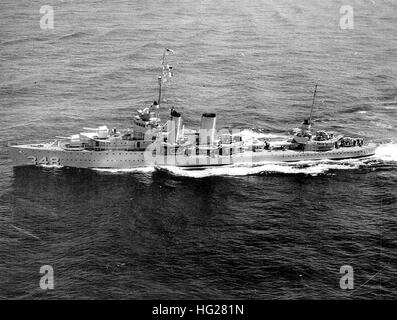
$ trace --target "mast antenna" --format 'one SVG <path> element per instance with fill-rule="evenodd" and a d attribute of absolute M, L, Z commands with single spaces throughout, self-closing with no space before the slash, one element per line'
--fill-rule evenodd
<path fill-rule="evenodd" d="M 159 86 L 158 105 L 160 108 L 162 91 L 162 83 L 168 81 L 166 80 L 172 77 L 172 67 L 168 65 L 167 61 L 166 60 L 166 54 L 169 53 L 173 54 L 175 52 L 169 48 L 165 48 L 163 54 L 161 63 L 162 69 L 161 74 L 158 78 Z"/>
<path fill-rule="evenodd" d="M 158 107 L 160 107 L 161 99 L 162 83 L 163 79 L 162 81 L 162 76 L 158 76 L 159 89 L 158 102 Z"/>
<path fill-rule="evenodd" d="M 311 123 L 313 110 L 315 101 L 316 94 L 317 90 L 317 86 L 319 85 L 315 84 L 315 90 L 314 90 L 312 103 L 310 115 L 309 122 L 310 125 Z"/>

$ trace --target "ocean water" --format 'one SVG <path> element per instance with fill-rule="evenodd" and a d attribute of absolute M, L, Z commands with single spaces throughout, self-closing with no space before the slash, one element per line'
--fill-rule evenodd
<path fill-rule="evenodd" d="M 397 187 L 397 2 L 392 0 L 298 1 L 121 0 L 45 1 L 54 8 L 54 30 L 41 30 L 40 24 L 42 0 L 2 0 L 0 9 L 0 299 L 142 299 L 147 298 L 194 299 L 393 299 L 397 298 Z M 381 144 L 375 156 L 362 160 L 316 161 L 289 165 L 265 163 L 255 167 L 240 166 L 188 172 L 177 168 L 149 168 L 130 170 L 87 170 L 60 168 L 13 168 L 6 146 L 10 143 L 32 141 L 80 132 L 81 128 L 106 124 L 110 127 L 125 128 L 130 127 L 134 111 L 157 98 L 157 78 L 162 51 L 166 46 L 176 51 L 169 59 L 175 70 L 175 76 L 167 86 L 161 114 L 165 117 L 172 104 L 182 113 L 187 126 L 197 127 L 202 112 L 217 112 L 219 125 L 243 128 L 247 137 L 259 135 L 283 139 L 309 112 L 314 84 L 319 84 L 314 116 L 316 128 L 336 131 L 351 136 L 360 136 Z M 55 289 L 44 291 L 39 286 L 41 265 L 54 267 Z M 350 5 L 354 10 L 354 29 L 342 30 L 339 25 L 341 5 Z M 342 265 L 352 266 L 354 271 L 354 290 L 342 290 L 339 284 Z"/>

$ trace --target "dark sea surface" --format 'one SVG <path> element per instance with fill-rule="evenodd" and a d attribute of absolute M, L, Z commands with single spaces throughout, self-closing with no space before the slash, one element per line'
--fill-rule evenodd
<path fill-rule="evenodd" d="M 178 298 L 317 299 L 397 299 L 397 2 L 391 0 L 309 1 L 204 1 L 194 0 L 44 1 L 55 9 L 54 30 L 41 30 L 40 23 L 42 1 L 1 0 L 0 9 L 0 299 L 109 299 Z M 242 167 L 189 171 L 173 168 L 150 168 L 123 171 L 56 168 L 13 167 L 6 146 L 10 143 L 50 139 L 56 136 L 81 132 L 82 128 L 106 124 L 110 127 L 125 128 L 130 126 L 134 112 L 156 99 L 159 64 L 164 47 L 172 48 L 176 53 L 169 57 L 176 74 L 167 87 L 161 112 L 164 119 L 171 104 L 182 112 L 187 127 L 197 127 L 202 112 L 217 112 L 219 125 L 246 128 L 245 134 L 284 137 L 308 115 L 314 84 L 319 83 L 314 119 L 316 127 L 382 143 L 375 156 L 364 160 L 325 161 L 291 165 L 269 164 L 253 168 Z M 50 265 L 54 267 L 55 290 L 42 291 L 39 286 L 41 265 Z M 339 27 L 340 7 L 345 4 L 354 7 L 354 30 L 343 30 Z M 354 267 L 354 290 L 340 290 L 340 270 L 344 264 Z"/>

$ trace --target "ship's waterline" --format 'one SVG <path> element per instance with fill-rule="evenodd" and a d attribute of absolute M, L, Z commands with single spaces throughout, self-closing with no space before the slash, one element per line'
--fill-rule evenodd
<path fill-rule="evenodd" d="M 361 147 L 353 147 L 346 151 L 334 150 L 322 152 L 305 151 L 299 152 L 287 150 L 283 151 L 276 151 L 264 150 L 259 152 L 247 151 L 234 156 L 230 154 L 227 156 L 217 156 L 209 157 L 205 155 L 155 155 L 150 151 L 141 151 L 137 152 L 131 151 L 114 150 L 93 152 L 85 151 L 66 151 L 61 149 L 51 150 L 51 145 L 41 145 L 42 151 L 33 145 L 23 146 L 10 146 L 10 152 L 15 166 L 24 166 L 33 165 L 90 168 L 128 169 L 132 168 L 157 165 L 162 166 L 199 167 L 223 166 L 227 165 L 242 164 L 246 166 L 254 165 L 258 163 L 269 162 L 291 162 L 313 160 L 333 160 L 364 157 L 374 155 L 377 147 L 375 144 L 371 144 Z"/>

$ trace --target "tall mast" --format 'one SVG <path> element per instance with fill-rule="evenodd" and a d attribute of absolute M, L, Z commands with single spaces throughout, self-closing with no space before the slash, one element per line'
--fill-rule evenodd
<path fill-rule="evenodd" d="M 165 65 L 165 57 L 167 50 L 166 48 L 163 53 L 161 65 L 162 65 L 162 72 L 160 76 L 158 77 L 159 87 L 158 104 L 159 108 L 161 103 L 162 85 L 163 80 Z"/>
<path fill-rule="evenodd" d="M 317 85 L 318 87 L 317 83 L 315 86 L 315 90 L 314 91 L 312 103 L 310 115 L 309 122 L 310 125 L 311 123 L 313 110 L 314 106 L 315 100 L 317 89 Z"/>
<path fill-rule="evenodd" d="M 159 76 L 158 78 L 159 88 L 158 103 L 159 108 L 160 106 L 162 86 L 162 76 Z"/>
<path fill-rule="evenodd" d="M 165 82 L 172 76 L 172 72 L 171 71 L 172 67 L 168 65 L 168 63 L 166 61 L 166 54 L 169 53 L 174 53 L 173 50 L 166 48 L 165 49 L 163 53 L 163 54 L 161 63 L 162 67 L 161 75 L 158 76 L 159 89 L 158 100 L 158 108 L 160 107 L 161 101 L 161 97 L 164 90 L 162 87 L 163 82 Z"/>

